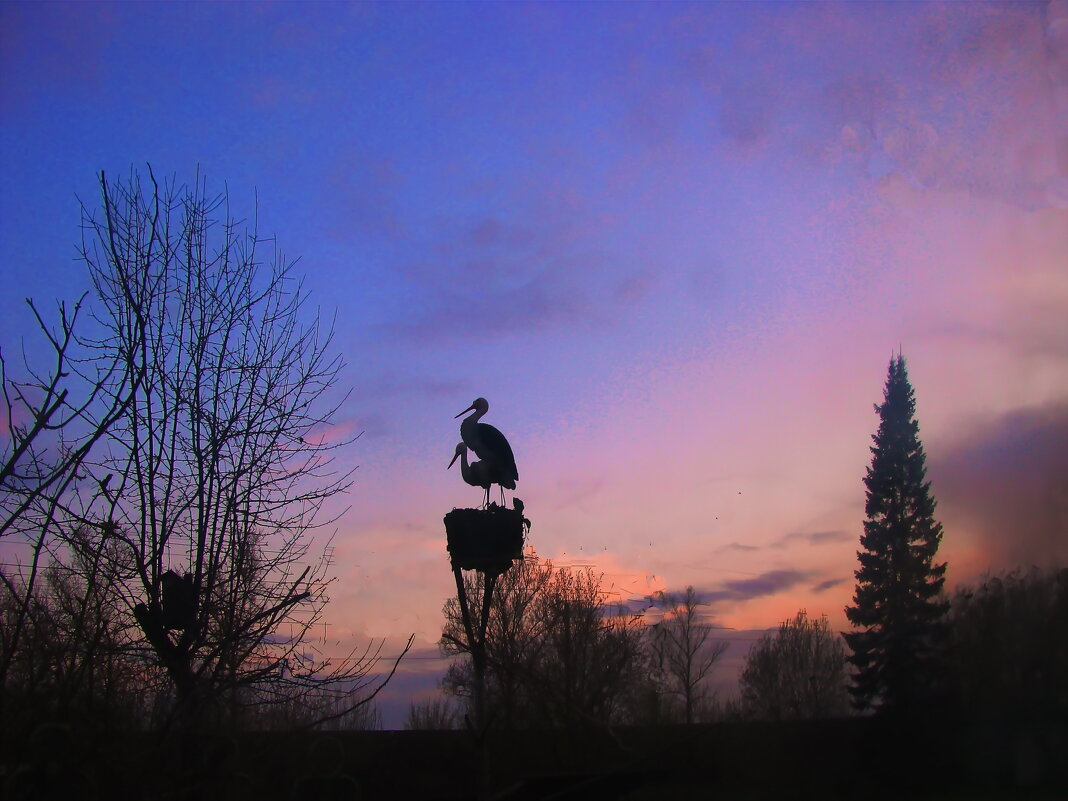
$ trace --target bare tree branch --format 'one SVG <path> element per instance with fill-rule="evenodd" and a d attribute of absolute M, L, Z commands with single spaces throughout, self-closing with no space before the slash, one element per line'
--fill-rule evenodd
<path fill-rule="evenodd" d="M 294 687 L 319 692 L 329 685 L 359 687 L 378 661 L 371 651 L 339 670 L 301 645 L 328 603 L 329 561 L 315 534 L 338 518 L 337 501 L 350 487 L 354 470 L 336 459 L 354 437 L 332 439 L 329 432 L 346 394 L 338 385 L 343 363 L 333 344 L 333 330 L 308 306 L 300 278 L 272 242 L 230 215 L 228 195 L 210 195 L 200 174 L 190 188 L 157 178 L 150 168 L 144 181 L 136 172 L 118 182 L 99 174 L 99 206 L 82 205 L 81 255 L 94 288 L 85 326 L 75 326 L 85 297 L 69 312 L 61 305 L 56 330 L 29 304 L 54 358 L 50 374 L 11 380 L 0 353 L 0 376 L 10 437 L 0 453 L 0 535 L 18 533 L 30 549 L 22 579 L 3 575 L 2 590 L 14 600 L 20 622 L 32 615 L 36 580 L 45 557 L 72 570 L 81 584 L 64 591 L 83 600 L 70 618 L 75 629 L 91 624 L 87 601 L 107 587 L 109 602 L 118 604 L 119 627 L 136 631 L 169 677 L 184 715 L 228 702 L 232 711 L 276 697 L 291 701 Z M 7 671 L 19 627 L 10 638 L 5 625 L 1 668 Z M 299 678 L 282 676 L 286 663 L 300 665 Z M 277 636 L 282 625 L 293 626 L 292 638 Z"/>

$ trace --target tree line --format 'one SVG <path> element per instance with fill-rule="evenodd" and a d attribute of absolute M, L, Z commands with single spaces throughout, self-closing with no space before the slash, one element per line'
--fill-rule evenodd
<path fill-rule="evenodd" d="M 831 630 L 827 618 L 810 619 L 804 609 L 761 638 L 747 653 L 736 699 L 718 699 L 708 691 L 708 679 L 729 643 L 712 639 L 712 626 L 699 614 L 702 601 L 692 586 L 680 594 L 661 594 L 649 601 L 663 613 L 654 624 L 607 603 L 598 578 L 588 569 L 576 573 L 530 558 L 500 577 L 500 594 L 493 598 L 488 626 L 489 698 L 497 726 L 512 727 L 679 723 L 729 719 L 820 719 L 873 711 L 886 716 L 932 716 L 1016 718 L 1055 717 L 1068 711 L 1068 570 L 1034 568 L 986 578 L 977 588 L 961 587 L 950 597 L 944 589 L 946 563 L 935 560 L 942 537 L 915 414 L 915 395 L 901 354 L 890 361 L 869 468 L 864 478 L 867 500 L 853 603 L 844 611 L 855 629 L 841 634 Z M 411 708 L 410 727 L 452 727 L 470 699 L 472 675 L 469 659 L 453 663 L 441 686 L 447 698 L 460 699 L 460 709 L 441 699 Z M 446 602 L 442 653 L 461 657 L 467 652 L 456 599 Z M 469 577 L 469 594 L 480 599 L 483 589 L 477 575 Z"/>
<path fill-rule="evenodd" d="M 720 698 L 712 687 L 716 671 L 732 642 L 718 638 L 705 601 L 692 586 L 679 593 L 660 592 L 648 599 L 647 607 L 637 613 L 608 600 L 608 592 L 591 568 L 574 569 L 558 567 L 533 552 L 498 579 L 498 592 L 492 597 L 487 628 L 487 702 L 491 726 L 505 729 L 702 723 L 743 719 L 830 718 L 848 709 L 846 651 L 839 635 L 831 631 L 826 618 L 810 621 L 803 611 L 752 647 L 741 675 L 741 698 Z M 444 606 L 445 623 L 440 643 L 442 653 L 455 658 L 440 685 L 445 697 L 411 704 L 408 728 L 453 728 L 473 719 L 473 671 L 457 599 L 451 597 Z M 480 611 L 483 588 L 480 573 L 468 574 L 468 595 L 477 599 L 472 608 Z"/>
<path fill-rule="evenodd" d="M 650 600 L 662 617 L 649 625 L 641 614 L 608 602 L 600 577 L 589 568 L 575 570 L 558 567 L 531 551 L 510 570 L 500 576 L 490 606 L 486 641 L 487 679 L 486 693 L 491 725 L 507 728 L 563 727 L 661 721 L 695 721 L 711 717 L 716 701 L 707 681 L 728 645 L 712 638 L 714 628 L 702 612 L 704 604 L 692 586 L 681 593 L 660 593 Z M 445 623 L 440 644 L 443 654 L 456 657 L 441 683 L 444 693 L 466 707 L 472 702 L 474 677 L 458 601 L 453 597 L 444 606 Z M 449 725 L 459 720 L 446 704 L 435 702 L 412 708 L 410 726 Z M 472 609 L 480 610 L 484 587 L 479 572 L 465 576 Z"/>
<path fill-rule="evenodd" d="M 728 648 L 741 644 L 717 638 L 699 594 L 691 586 L 681 593 L 662 593 L 649 600 L 660 619 L 653 623 L 608 601 L 599 577 L 588 568 L 575 571 L 531 555 L 500 578 L 501 594 L 491 605 L 487 639 L 489 725 L 505 729 L 831 719 L 857 714 L 865 708 L 854 702 L 851 652 L 842 633 L 832 630 L 826 616 L 811 618 L 804 609 L 750 646 L 738 678 L 738 694 L 720 698 L 710 686 Z M 1068 710 L 1068 570 L 1029 568 L 989 576 L 976 585 L 960 587 L 950 596 L 936 672 L 920 674 L 913 684 L 928 684 L 923 697 L 928 706 L 912 712 L 934 718 L 994 722 L 1056 719 Z M 443 696 L 411 704 L 406 727 L 416 729 L 462 728 L 470 712 L 473 678 L 455 598 L 446 602 L 441 652 L 456 658 L 440 685 Z M 469 589 L 479 593 L 478 579 L 471 576 Z"/>

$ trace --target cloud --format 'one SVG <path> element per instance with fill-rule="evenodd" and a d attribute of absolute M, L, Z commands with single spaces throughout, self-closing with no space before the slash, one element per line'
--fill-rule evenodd
<path fill-rule="evenodd" d="M 823 105 L 834 124 L 841 125 L 860 122 L 869 129 L 881 115 L 885 113 L 900 96 L 901 88 L 890 80 L 886 75 L 874 74 L 854 74 L 841 79 L 832 81 L 823 86 L 822 93 Z"/>
<path fill-rule="evenodd" d="M 28 4 L 5 3 L 0 10 L 0 73 L 5 77 L 0 83 L 0 102 L 8 113 L 34 103 L 47 102 L 58 93 L 77 98 L 96 97 L 103 87 L 102 80 L 109 62 L 108 49 L 125 22 L 123 9 L 111 5 L 72 3 Z"/>
<path fill-rule="evenodd" d="M 941 516 L 948 530 L 953 523 L 973 533 L 988 556 L 992 570 L 1024 564 L 1068 563 L 1068 438 L 1068 401 L 1043 406 L 1018 409 L 979 426 L 930 457 L 929 473 Z"/>
<path fill-rule="evenodd" d="M 322 424 L 315 426 L 313 430 L 305 436 L 305 441 L 316 446 L 335 446 L 349 443 L 360 437 L 364 430 L 358 421 L 349 419 L 336 419 L 330 425 Z"/>
<path fill-rule="evenodd" d="M 1020 357 L 1029 358 L 1046 357 L 1061 361 L 1068 361 L 1068 339 L 1063 315 L 1064 309 L 1052 294 L 1044 301 L 1013 304 L 1013 314 L 1004 314 L 997 321 L 955 320 L 939 320 L 923 328 L 925 333 L 950 340 L 994 348 L 1008 348 Z M 1007 298 L 1004 301 L 1007 308 L 1010 302 Z"/>
<path fill-rule="evenodd" d="M 430 377 L 414 376 L 384 375 L 377 377 L 361 380 L 361 389 L 376 398 L 417 397 L 432 401 L 445 400 L 453 400 L 471 395 L 473 391 L 470 380 L 442 379 Z"/>
<path fill-rule="evenodd" d="M 689 15 L 688 30 L 676 37 L 680 54 L 673 74 L 655 76 L 679 98 L 671 112 L 657 119 L 660 127 L 675 126 L 674 139 L 683 138 L 704 109 L 715 115 L 714 125 L 727 147 L 747 155 L 852 163 L 863 177 L 899 171 L 919 188 L 960 191 L 1028 208 L 1064 202 L 1068 195 L 1068 162 L 1064 132 L 1068 120 L 1068 11 L 1063 4 L 931 4 L 916 6 L 829 3 L 749 10 L 753 24 L 728 47 L 709 48 L 721 10 Z M 621 87 L 637 106 L 646 92 L 641 79 Z"/>
<path fill-rule="evenodd" d="M 386 327 L 412 342 L 481 340 L 561 328 L 599 328 L 618 324 L 623 311 L 645 300 L 657 285 L 656 273 L 648 268 L 629 264 L 627 258 L 611 257 L 593 243 L 596 227 L 556 218 L 550 213 L 531 224 L 521 214 L 511 221 L 492 214 L 453 226 L 458 231 L 422 245 L 420 255 L 405 266 L 402 272 L 422 301 L 411 305 L 407 318 Z"/>
<path fill-rule="evenodd" d="M 671 604 L 657 605 L 658 596 L 653 596 L 642 599 L 632 599 L 622 605 L 628 612 L 641 615 L 644 623 L 648 625 L 660 622 L 671 608 Z M 717 615 L 709 606 L 710 602 L 706 593 L 695 588 L 695 592 L 698 606 L 696 610 L 696 619 L 700 622 L 709 625 L 714 628 L 721 629 L 717 622 Z M 662 590 L 665 596 L 675 602 L 681 602 L 685 596 L 688 587 L 670 589 L 666 588 Z"/>
<path fill-rule="evenodd" d="M 1064 36 L 1064 6 L 1016 5 L 965 4 L 929 8 L 912 49 L 924 55 L 928 74 L 922 97 L 917 91 L 909 108 L 883 123 L 884 147 L 901 168 L 925 187 L 950 188 L 1030 209 L 1049 205 L 1068 175 L 1068 161 L 1064 157 L 1064 127 L 1068 122 L 1068 74 L 1064 68 L 1068 55 L 1068 37 Z M 967 103 L 944 103 L 952 97 L 967 97 Z"/>
<path fill-rule="evenodd" d="M 786 569 L 765 572 L 753 578 L 729 581 L 714 590 L 702 591 L 701 595 L 710 603 L 728 601 L 732 602 L 745 601 L 777 594 L 790 589 L 803 582 L 810 580 L 813 576 L 812 572 Z"/>
<path fill-rule="evenodd" d="M 367 441 L 391 438 L 406 430 L 413 413 L 412 407 L 426 400 L 441 409 L 443 401 L 456 405 L 454 412 L 458 412 L 463 404 L 469 403 L 476 393 L 470 381 L 417 376 L 407 377 L 391 373 L 360 379 L 358 390 L 345 406 L 345 412 L 351 419 L 339 422 L 347 434 L 358 434 Z"/>
<path fill-rule="evenodd" d="M 648 296 L 657 283 L 657 277 L 653 270 L 644 269 L 623 275 L 615 285 L 612 292 L 612 299 L 626 304 L 642 300 Z"/>
<path fill-rule="evenodd" d="M 392 436 L 396 430 L 395 420 L 390 416 L 383 412 L 375 410 L 357 412 L 356 419 L 346 422 L 346 433 L 358 434 L 363 438 L 371 440 Z"/>
<path fill-rule="evenodd" d="M 450 292 L 441 299 L 446 302 L 434 304 L 412 320 L 391 326 L 400 335 L 419 342 L 438 341 L 443 339 L 460 340 L 480 339 L 548 329 L 561 325 L 574 325 L 589 321 L 590 300 L 582 287 L 569 282 L 557 271 L 546 271 L 523 286 L 515 289 L 493 291 L 488 288 L 473 300 L 467 293 Z"/>
<path fill-rule="evenodd" d="M 811 588 L 811 592 L 816 593 L 820 593 L 846 583 L 849 579 L 840 578 L 836 579 L 831 579 L 820 582 L 816 584 Z"/>
<path fill-rule="evenodd" d="M 553 502 L 553 507 L 557 510 L 575 506 L 583 507 L 587 501 L 602 493 L 607 486 L 605 480 L 598 476 L 588 476 L 584 474 L 576 475 L 562 475 L 557 478 L 555 484 L 557 493 Z"/>
<path fill-rule="evenodd" d="M 714 553 L 720 553 L 730 551 L 736 551 L 751 552 L 760 550 L 760 546 L 741 544 L 743 543 L 732 542 L 717 549 Z"/>
<path fill-rule="evenodd" d="M 400 196 L 403 190 L 405 178 L 400 169 L 389 159 L 377 154 L 356 151 L 329 163 L 319 178 L 318 184 L 322 189 L 319 203 L 328 235 L 340 242 L 349 242 L 359 238 L 378 237 L 394 240 L 410 236 L 401 206 Z"/>
<path fill-rule="evenodd" d="M 726 86 L 722 100 L 719 125 L 721 131 L 729 141 L 745 150 L 754 150 L 764 143 L 772 134 L 774 125 L 773 110 L 775 104 L 774 93 L 769 85 L 756 86 L 739 83 L 731 83 Z"/>
<path fill-rule="evenodd" d="M 801 541 L 811 545 L 817 545 L 847 541 L 853 539 L 855 535 L 842 530 L 832 530 L 807 533 L 794 533 L 788 534 L 773 542 L 769 547 L 777 549 L 784 549 L 793 542 Z"/>

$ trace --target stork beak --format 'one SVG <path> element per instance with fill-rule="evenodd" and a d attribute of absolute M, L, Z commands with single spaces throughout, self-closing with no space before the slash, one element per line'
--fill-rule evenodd
<path fill-rule="evenodd" d="M 447 469 L 451 468 L 454 463 L 456 462 L 457 458 L 459 458 L 460 453 L 458 450 L 454 455 L 453 459 L 450 462 L 447 468 Z"/>
<path fill-rule="evenodd" d="M 473 404 L 455 416 L 454 419 L 458 418 L 466 413 L 475 409 L 475 405 Z"/>

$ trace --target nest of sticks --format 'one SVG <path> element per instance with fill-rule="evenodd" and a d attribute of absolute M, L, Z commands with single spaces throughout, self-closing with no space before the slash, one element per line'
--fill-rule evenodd
<path fill-rule="evenodd" d="M 530 523 L 524 517 L 521 509 L 511 509 L 493 504 L 485 509 L 454 509 L 444 516 L 449 551 L 453 566 L 468 570 L 502 573 L 510 567 L 513 561 L 522 558 L 525 532 Z"/>

